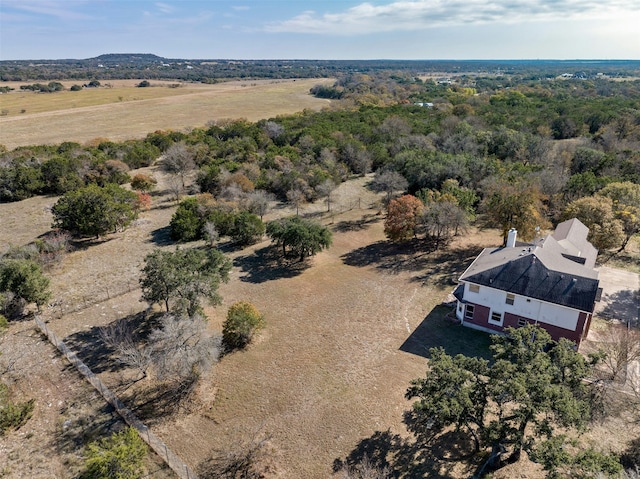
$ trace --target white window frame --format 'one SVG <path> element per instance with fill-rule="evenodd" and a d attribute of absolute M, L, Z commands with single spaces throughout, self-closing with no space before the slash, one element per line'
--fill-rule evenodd
<path fill-rule="evenodd" d="M 507 293 L 505 303 L 508 305 L 514 305 L 515 301 L 515 294 L 509 293 Z"/>
<path fill-rule="evenodd" d="M 501 326 L 503 325 L 504 315 L 502 312 L 494 311 L 492 311 L 488 320 L 488 323 L 494 325 Z M 499 320 L 494 319 L 494 315 L 495 315 L 499 316 Z"/>
<path fill-rule="evenodd" d="M 517 327 L 523 327 L 527 325 L 529 323 L 527 319 L 523 318 L 518 318 L 517 325 Z"/>
<path fill-rule="evenodd" d="M 470 283 L 469 286 L 469 292 L 474 293 L 479 293 L 480 291 L 480 286 L 476 284 Z"/>
<path fill-rule="evenodd" d="M 466 304 L 465 308 L 464 317 L 465 320 L 472 321 L 475 313 L 475 305 L 471 304 Z M 471 313 L 469 316 L 469 312 Z"/>

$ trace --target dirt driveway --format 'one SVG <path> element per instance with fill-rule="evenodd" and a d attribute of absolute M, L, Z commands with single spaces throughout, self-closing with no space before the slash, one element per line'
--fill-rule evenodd
<path fill-rule="evenodd" d="M 626 322 L 629 321 L 633 324 L 640 325 L 640 275 L 632 272 L 603 266 L 598 268 L 600 283 L 600 287 L 603 288 L 602 300 L 596 304 L 595 311 L 595 315 L 607 319 L 614 319 Z"/>

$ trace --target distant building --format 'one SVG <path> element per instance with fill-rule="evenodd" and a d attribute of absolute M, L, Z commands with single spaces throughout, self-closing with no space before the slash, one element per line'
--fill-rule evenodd
<path fill-rule="evenodd" d="M 588 333 L 595 305 L 601 294 L 597 272 L 594 268 L 598 250 L 587 241 L 588 228 L 575 218 L 559 224 L 552 234 L 531 243 L 516 242 L 517 232 L 512 229 L 509 233 L 506 247 L 484 249 L 459 279 L 459 284 L 454 293 L 457 301 L 456 316 L 463 325 L 488 332 L 501 332 L 508 327 L 520 327 L 533 322 L 548 331 L 553 339 L 567 338 L 579 345 Z"/>

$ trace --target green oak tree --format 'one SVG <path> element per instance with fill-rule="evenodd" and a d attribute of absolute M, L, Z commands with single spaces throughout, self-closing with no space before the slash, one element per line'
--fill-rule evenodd
<path fill-rule="evenodd" d="M 609 184 L 599 191 L 598 195 L 610 198 L 613 201 L 612 206 L 615 217 L 621 221 L 624 233 L 624 239 L 620 248 L 620 252 L 625 248 L 632 237 L 640 233 L 640 184 L 629 182 L 614 182 Z"/>
<path fill-rule="evenodd" d="M 603 250 L 618 248 L 624 245 L 625 235 L 624 227 L 622 221 L 615 216 L 613 200 L 607 196 L 595 195 L 594 196 L 584 197 L 572 202 L 566 207 L 561 216 L 561 220 L 576 218 L 589 228 L 588 240 L 598 249 Z"/>
<path fill-rule="evenodd" d="M 6 311 L 21 314 L 26 304 L 35 303 L 39 308 L 46 303 L 51 297 L 51 293 L 49 289 L 49 279 L 43 274 L 42 267 L 37 263 L 28 259 L 5 259 L 0 262 L 0 300 L 4 297 L 4 301 L 0 301 L 0 306 Z"/>
<path fill-rule="evenodd" d="M 108 233 L 126 228 L 137 216 L 136 205 L 139 197 L 134 193 L 114 184 L 108 184 L 103 187 L 93 184 L 68 192 L 60 198 L 52 208 L 54 220 L 53 228 L 61 228 L 68 231 L 75 236 L 93 236 L 97 238 Z"/>
<path fill-rule="evenodd" d="M 85 463 L 86 469 L 80 478 L 87 479 L 138 479 L 144 476 L 144 461 L 147 451 L 146 445 L 132 426 L 108 437 L 91 443 L 87 446 Z"/>
<path fill-rule="evenodd" d="M 413 381 L 406 394 L 407 399 L 417 399 L 407 419 L 408 427 L 422 442 L 452 426 L 468 433 L 475 444 L 476 453 L 487 449 L 491 452 L 485 466 L 491 468 L 502 466 L 501 456 L 510 452 L 510 460 L 518 460 L 522 450 L 533 451 L 542 443 L 557 436 L 556 429 L 567 430 L 584 427 L 590 416 L 590 398 L 587 386 L 583 380 L 590 372 L 595 360 L 588 361 L 576 351 L 572 342 L 568 340 L 553 341 L 545 330 L 534 325 L 528 325 L 518 329 L 508 328 L 506 336 L 492 336 L 492 361 L 461 355 L 452 357 L 441 348 L 431 348 L 427 376 Z"/>
<path fill-rule="evenodd" d="M 269 222 L 266 227 L 266 233 L 276 245 L 282 247 L 284 256 L 289 252 L 298 257 L 300 261 L 304 261 L 305 257 L 314 255 L 332 244 L 332 235 L 330 230 L 326 227 L 316 222 L 295 216 Z"/>
<path fill-rule="evenodd" d="M 163 303 L 167 311 L 173 311 L 177 313 L 183 313 L 190 317 L 202 311 L 201 299 L 205 299 L 212 305 L 218 304 L 222 301 L 218 293 L 219 283 L 228 281 L 231 261 L 216 249 L 177 249 L 173 251 L 156 250 L 146 256 L 140 282 L 142 289 L 142 298 L 151 304 Z"/>

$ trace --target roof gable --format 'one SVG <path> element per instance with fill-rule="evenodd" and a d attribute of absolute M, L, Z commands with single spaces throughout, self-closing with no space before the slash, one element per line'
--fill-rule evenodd
<path fill-rule="evenodd" d="M 592 269 L 595 265 L 598 251 L 587 239 L 589 232 L 589 228 L 576 218 L 574 218 L 558 224 L 554 232 L 551 237 L 555 239 L 561 247 L 565 249 L 565 257 L 574 257 L 585 258 L 581 262 Z"/>

